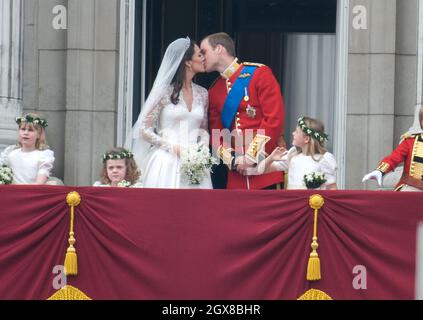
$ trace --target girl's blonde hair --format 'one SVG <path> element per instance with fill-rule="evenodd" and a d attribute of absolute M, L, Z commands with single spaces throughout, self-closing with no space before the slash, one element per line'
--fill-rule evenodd
<path fill-rule="evenodd" d="M 294 156 L 303 153 L 311 156 L 313 160 L 318 161 L 320 160 L 320 157 L 314 157 L 317 155 L 322 155 L 327 152 L 327 150 L 324 145 L 324 139 L 318 139 L 312 134 L 308 134 L 305 129 L 308 128 L 317 133 L 322 137 L 327 135 L 324 132 L 324 126 L 322 122 L 316 119 L 308 117 L 304 117 L 300 118 L 305 122 L 306 128 L 301 128 L 303 133 L 304 134 L 310 137 L 310 140 L 306 147 L 302 150 L 299 148 L 296 149 L 298 150 L 290 155 L 289 160 Z"/>
<path fill-rule="evenodd" d="M 35 145 L 36 149 L 41 150 L 45 150 L 49 148 L 46 137 L 45 130 L 45 128 L 40 124 L 31 122 L 23 121 L 18 124 L 19 128 L 19 129 L 23 127 L 28 126 L 36 131 L 38 134 Z M 27 113 L 29 114 L 25 114 L 22 118 L 26 118 L 28 117 L 34 119 L 39 119 L 41 118 L 38 114 L 34 113 Z M 22 145 L 20 141 L 18 141 L 18 146 L 22 147 Z"/>
<path fill-rule="evenodd" d="M 125 180 L 131 183 L 131 185 L 135 184 L 138 180 L 141 174 L 135 161 L 133 157 L 129 158 L 124 158 L 126 166 L 126 171 Z M 107 160 L 103 160 L 103 165 L 100 176 L 101 182 L 103 184 L 110 184 L 111 182 L 108 176 L 107 171 Z M 105 155 L 116 154 L 126 154 L 131 153 L 124 148 L 118 148 L 113 148 L 106 152 Z M 104 155 L 102 159 L 106 159 Z"/>

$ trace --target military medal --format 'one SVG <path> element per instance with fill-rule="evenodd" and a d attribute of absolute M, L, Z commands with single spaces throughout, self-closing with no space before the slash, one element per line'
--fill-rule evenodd
<path fill-rule="evenodd" d="M 246 109 L 247 114 L 250 118 L 254 119 L 256 116 L 256 110 L 253 106 L 249 105 L 248 105 Z"/>
<path fill-rule="evenodd" d="M 254 119 L 256 116 L 256 109 L 249 104 L 248 104 L 246 108 L 247 115 L 249 116 L 249 117 Z M 244 91 L 245 91 L 244 100 L 247 104 L 250 100 L 247 89 L 245 86 Z"/>

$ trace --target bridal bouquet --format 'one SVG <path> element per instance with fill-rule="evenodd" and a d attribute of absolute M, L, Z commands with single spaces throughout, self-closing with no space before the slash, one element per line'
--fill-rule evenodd
<path fill-rule="evenodd" d="M 4 165 L 0 167 L 0 185 L 2 185 L 11 184 L 13 181 L 13 174 L 12 170 L 8 167 Z"/>
<path fill-rule="evenodd" d="M 181 162 L 180 169 L 183 177 L 191 184 L 195 185 L 200 184 L 204 177 L 207 172 L 211 170 L 212 165 L 219 163 L 216 159 L 211 156 L 208 147 L 204 145 L 192 145 L 181 152 Z"/>
<path fill-rule="evenodd" d="M 323 185 L 327 180 L 325 174 L 321 172 L 311 172 L 313 173 L 305 174 L 304 177 L 304 182 L 308 190 L 309 189 L 316 189 Z"/>

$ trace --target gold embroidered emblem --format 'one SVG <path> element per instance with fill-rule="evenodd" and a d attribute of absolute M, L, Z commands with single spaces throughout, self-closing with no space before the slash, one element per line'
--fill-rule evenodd
<path fill-rule="evenodd" d="M 413 152 L 410 168 L 410 173 L 409 171 L 410 176 L 411 176 L 419 180 L 423 180 L 423 163 L 421 162 L 423 158 L 423 142 L 421 137 L 417 136 L 414 143 Z"/>
<path fill-rule="evenodd" d="M 252 75 L 249 73 L 243 73 L 239 75 L 239 78 L 243 79 L 246 78 L 250 77 Z"/>

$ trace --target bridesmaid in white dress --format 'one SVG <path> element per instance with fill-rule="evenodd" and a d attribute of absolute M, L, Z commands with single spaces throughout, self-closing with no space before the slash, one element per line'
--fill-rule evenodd
<path fill-rule="evenodd" d="M 102 158 L 103 164 L 100 176 L 101 181 L 96 181 L 93 186 L 108 187 L 133 187 L 138 188 L 142 187 L 141 183 L 139 182 L 140 174 L 132 153 L 124 148 L 113 148 L 105 153 Z"/>
<path fill-rule="evenodd" d="M 46 184 L 53 168 L 54 159 L 54 152 L 50 150 L 47 144 L 45 134 L 45 127 L 47 127 L 47 120 L 40 118 L 36 113 L 29 113 L 22 117 L 17 117 L 15 122 L 19 125 L 18 138 L 18 144 L 9 146 L 0 154 L 0 166 L 5 165 L 12 169 L 14 178 L 12 184 Z"/>
<path fill-rule="evenodd" d="M 192 80 L 197 73 L 206 71 L 203 64 L 204 58 L 197 44 L 187 38 L 181 38 L 171 43 L 167 49 L 152 89 L 143 107 L 137 122 L 134 126 L 130 139 L 127 140 L 126 147 L 131 149 L 141 169 L 142 175 L 142 183 L 145 188 L 204 188 L 211 189 L 212 185 L 209 171 L 199 185 L 190 185 L 180 174 L 180 159 L 181 151 L 191 145 L 202 144 L 208 146 L 209 142 L 207 110 L 208 106 L 208 93 L 206 89 L 196 84 Z"/>
<path fill-rule="evenodd" d="M 283 148 L 277 148 L 263 161 L 259 165 L 258 171 L 272 172 L 273 171 L 288 171 L 288 180 L 287 189 L 307 189 L 304 179 L 304 175 L 317 172 L 325 174 L 326 182 L 318 189 L 337 190 L 336 179 L 336 174 L 337 166 L 335 157 L 324 148 L 324 141 L 327 140 L 327 136 L 324 132 L 324 127 L 322 123 L 315 119 L 307 117 L 301 117 L 298 121 L 298 125 L 293 133 L 293 147 L 288 151 Z"/>

